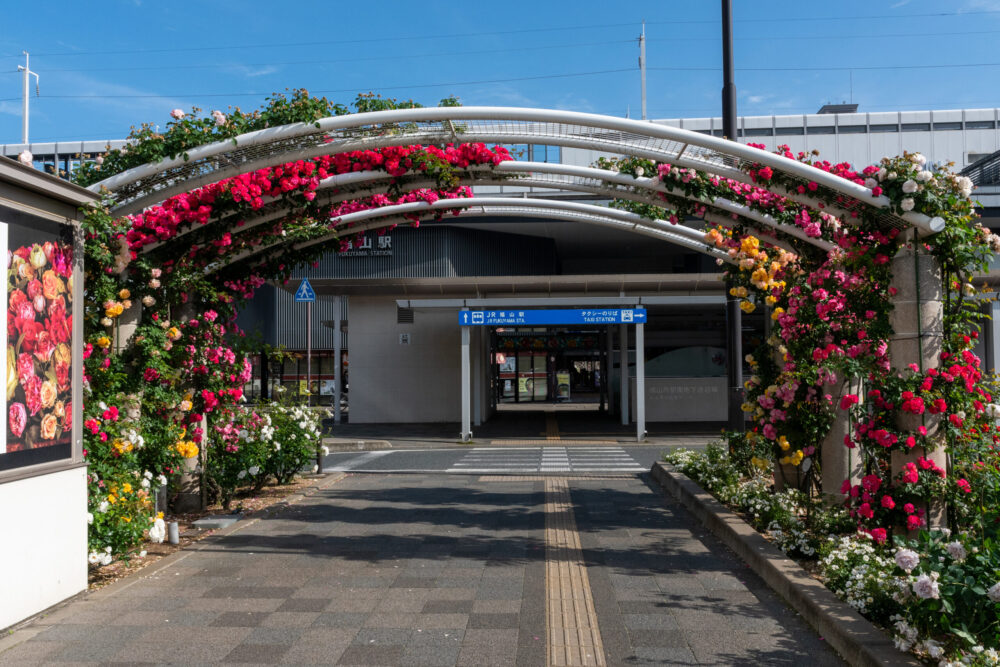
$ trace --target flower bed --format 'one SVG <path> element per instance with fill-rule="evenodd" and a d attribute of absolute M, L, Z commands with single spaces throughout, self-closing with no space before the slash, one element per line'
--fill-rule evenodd
<path fill-rule="evenodd" d="M 761 465 L 750 472 L 738 465 L 724 446 L 714 442 L 704 451 L 675 450 L 664 459 L 744 517 L 787 554 L 807 564 L 836 595 L 893 635 L 898 648 L 945 665 L 1000 665 L 1000 555 L 996 532 L 921 531 L 916 539 L 897 538 L 895 545 L 875 540 L 869 532 L 859 531 L 846 507 L 830 507 L 798 490 L 774 491 L 769 467 Z"/>

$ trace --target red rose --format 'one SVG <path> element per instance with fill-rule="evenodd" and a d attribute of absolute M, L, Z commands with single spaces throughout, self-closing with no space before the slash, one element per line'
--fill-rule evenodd
<path fill-rule="evenodd" d="M 34 354 L 37 359 L 42 362 L 48 362 L 50 359 L 56 347 L 56 345 L 48 331 L 43 329 L 37 333 L 37 340 L 35 345 Z"/>
<path fill-rule="evenodd" d="M 62 362 L 57 362 L 55 367 L 56 379 L 59 392 L 64 392 L 69 390 L 71 385 L 70 370 L 69 364 Z"/>
<path fill-rule="evenodd" d="M 37 297 L 42 295 L 42 285 L 41 281 L 36 278 L 30 281 L 27 286 L 27 295 L 32 301 Z"/>
<path fill-rule="evenodd" d="M 25 397 L 27 406 L 30 416 L 34 416 L 38 413 L 42 406 L 41 393 L 42 379 L 37 376 L 31 376 L 24 384 Z"/>
<path fill-rule="evenodd" d="M 18 380 L 23 386 L 28 379 L 35 376 L 34 362 L 30 353 L 21 353 L 18 358 L 17 363 Z"/>

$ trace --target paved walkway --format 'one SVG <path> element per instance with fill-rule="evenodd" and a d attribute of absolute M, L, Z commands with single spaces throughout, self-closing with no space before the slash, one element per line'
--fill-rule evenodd
<path fill-rule="evenodd" d="M 76 600 L 0 642 L 1 665 L 52 664 L 220 663 L 378 665 L 632 665 L 643 664 L 796 665 L 841 665 L 835 654 L 747 568 L 700 528 L 687 512 L 646 484 L 645 476 L 625 475 L 582 478 L 561 476 L 391 475 L 350 475 L 270 517 L 238 524 L 233 532 L 204 540 L 194 549 L 170 557 L 155 570 Z"/>

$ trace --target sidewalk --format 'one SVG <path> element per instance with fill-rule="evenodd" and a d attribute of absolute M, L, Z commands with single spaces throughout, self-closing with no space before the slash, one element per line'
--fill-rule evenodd
<path fill-rule="evenodd" d="M 246 523 L 165 560 L 156 570 L 79 598 L 0 641 L 0 664 L 214 664 L 221 663 L 379 665 L 543 665 L 570 656 L 569 664 L 787 664 L 834 665 L 842 663 L 818 637 L 741 563 L 705 532 L 685 510 L 633 475 L 598 478 L 480 477 L 472 475 L 351 475 L 271 516 Z"/>

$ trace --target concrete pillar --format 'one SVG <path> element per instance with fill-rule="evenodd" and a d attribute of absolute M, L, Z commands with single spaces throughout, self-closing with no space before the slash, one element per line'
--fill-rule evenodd
<path fill-rule="evenodd" d="M 342 421 L 342 414 L 340 400 L 342 392 L 342 343 L 341 320 L 342 304 L 341 297 L 335 297 L 334 310 L 334 329 L 333 333 L 334 345 L 334 423 L 339 425 Z"/>
<path fill-rule="evenodd" d="M 892 279 L 890 285 L 897 290 L 892 300 L 894 308 L 890 315 L 890 324 L 893 331 L 889 345 L 890 362 L 894 370 L 902 370 L 914 362 L 922 369 L 938 367 L 943 340 L 943 287 L 940 266 L 932 256 L 916 253 L 911 236 L 910 242 L 899 251 L 892 261 Z M 943 431 L 940 427 L 941 415 L 915 415 L 906 413 L 899 416 L 897 425 L 901 430 L 914 431 L 923 424 L 928 430 L 927 440 L 936 446 L 926 448 L 918 446 L 907 452 L 893 451 L 891 455 L 891 468 L 893 477 L 900 473 L 905 463 L 917 460 L 920 455 L 933 461 L 943 469 L 948 470 Z M 928 527 L 935 528 L 945 526 L 945 504 L 936 500 L 926 507 Z"/>
<path fill-rule="evenodd" d="M 629 385 L 628 356 L 628 330 L 626 324 L 619 324 L 619 348 L 620 370 L 619 380 L 620 382 L 620 410 L 621 424 L 625 426 L 629 425 Z"/>
<path fill-rule="evenodd" d="M 483 388 L 485 381 L 485 374 L 483 366 L 484 359 L 484 355 L 482 351 L 482 329 L 480 328 L 474 332 L 475 343 L 472 347 L 476 350 L 475 358 L 472 361 L 472 392 L 473 406 L 472 410 L 473 418 L 473 425 L 480 426 L 482 422 L 482 416 Z"/>
<path fill-rule="evenodd" d="M 841 487 L 844 481 L 849 479 L 852 486 L 860 483 L 862 472 L 862 459 L 859 451 L 847 447 L 844 443 L 844 439 L 850 432 L 850 420 L 848 412 L 839 409 L 840 399 L 847 394 L 861 394 L 860 381 L 842 380 L 837 382 L 824 385 L 823 392 L 831 396 L 834 407 L 835 417 L 829 431 L 822 441 L 820 446 L 821 478 L 822 493 L 831 504 L 840 504 L 847 498 L 846 494 L 841 493 Z"/>
<path fill-rule="evenodd" d="M 140 321 L 142 312 L 142 305 L 139 299 L 132 300 L 131 307 L 126 310 L 117 318 L 114 329 L 113 340 L 114 349 L 117 353 L 121 353 L 127 346 L 129 341 L 134 335 Z"/>

